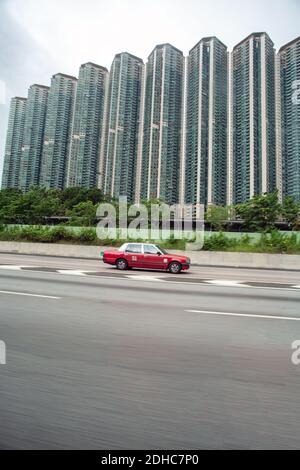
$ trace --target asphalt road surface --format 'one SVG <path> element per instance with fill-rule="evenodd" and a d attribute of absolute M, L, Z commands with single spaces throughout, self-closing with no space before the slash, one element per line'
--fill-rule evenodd
<path fill-rule="evenodd" d="M 161 273 L 132 271 L 125 276 L 95 261 L 9 255 L 0 255 L 0 339 L 7 344 L 7 364 L 0 366 L 0 449 L 296 449 L 300 447 L 300 367 L 292 363 L 292 343 L 300 338 L 300 272 L 203 268 L 193 268 L 191 273 L 173 277 Z"/>

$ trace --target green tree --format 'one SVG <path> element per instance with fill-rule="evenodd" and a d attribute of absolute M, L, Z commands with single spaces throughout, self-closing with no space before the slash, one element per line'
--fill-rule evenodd
<path fill-rule="evenodd" d="M 57 214 L 59 206 L 59 199 L 56 192 L 51 190 L 47 190 L 43 188 L 35 187 L 23 195 L 23 193 L 13 194 L 9 201 L 3 206 L 1 206 L 0 213 L 0 219 L 1 223 L 12 224 L 40 224 L 44 223 L 45 217 L 50 217 Z"/>
<path fill-rule="evenodd" d="M 281 212 L 283 217 L 290 227 L 294 228 L 297 225 L 299 217 L 299 205 L 295 200 L 293 197 L 288 196 L 284 198 L 282 206 L 282 210 Z"/>
<path fill-rule="evenodd" d="M 224 231 L 224 230 L 227 225 L 226 221 L 227 223 L 230 219 L 231 215 L 231 207 L 229 206 L 216 206 L 212 205 L 207 208 L 205 215 L 205 220 L 210 223 L 212 228 L 217 231 Z"/>
<path fill-rule="evenodd" d="M 96 216 L 97 204 L 94 205 L 92 201 L 85 201 L 87 202 L 82 202 L 77 205 L 67 212 L 67 214 L 70 218 L 70 225 L 81 226 L 90 226 L 95 225 L 96 221 Z"/>
<path fill-rule="evenodd" d="M 14 202 L 18 201 L 22 196 L 22 192 L 18 190 L 12 189 L 5 189 L 0 191 L 0 223 L 3 224 L 10 223 L 10 222 L 14 223 L 14 215 L 12 206 Z"/>
<path fill-rule="evenodd" d="M 33 187 L 25 194 L 18 190 L 8 189 L 0 191 L 0 224 L 41 224 L 45 222 L 45 218 L 53 216 L 65 216 L 81 203 L 86 203 L 91 202 L 92 206 L 97 205 L 102 202 L 114 202 L 111 198 L 104 196 L 101 190 L 97 188 L 68 188 L 63 190 L 53 189 L 47 189 L 43 187 Z M 88 204 L 85 208 L 88 214 L 90 205 Z M 89 214 L 86 220 L 91 220 Z"/>
<path fill-rule="evenodd" d="M 60 196 L 62 216 L 66 211 L 70 210 L 82 202 L 86 202 L 90 201 L 94 204 L 98 204 L 106 200 L 101 190 L 97 188 L 90 189 L 78 187 L 73 187 L 71 188 L 67 188 L 61 191 Z"/>
<path fill-rule="evenodd" d="M 244 222 L 247 229 L 255 231 L 269 231 L 274 229 L 276 221 L 277 221 L 281 212 L 281 206 L 278 201 L 278 193 L 277 191 L 273 193 L 266 193 L 263 195 L 257 195 L 247 202 L 236 206 L 235 208 L 237 213 Z"/>

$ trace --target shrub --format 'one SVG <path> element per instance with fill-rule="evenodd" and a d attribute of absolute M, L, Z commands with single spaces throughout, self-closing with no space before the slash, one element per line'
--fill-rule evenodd
<path fill-rule="evenodd" d="M 92 228 L 88 229 L 82 229 L 79 233 L 75 235 L 75 239 L 80 242 L 83 243 L 90 243 L 94 242 L 97 243 L 98 241 L 96 233 L 96 230 Z"/>
<path fill-rule="evenodd" d="M 262 234 L 260 239 L 257 243 L 256 246 L 262 251 L 273 253 L 291 253 L 299 251 L 300 246 L 299 245 L 296 234 L 290 235 L 284 234 L 274 229 L 270 234 Z"/>
<path fill-rule="evenodd" d="M 211 251 L 225 251 L 231 248 L 234 248 L 237 244 L 237 243 L 236 239 L 231 239 L 225 236 L 224 233 L 220 232 L 221 233 L 215 234 L 206 239 L 205 240 L 204 246 L 204 250 Z"/>
<path fill-rule="evenodd" d="M 69 232 L 66 228 L 61 226 L 56 226 L 58 227 L 52 228 L 49 231 L 48 237 L 49 243 L 55 243 L 63 241 L 72 241 L 73 237 L 71 232 Z"/>
<path fill-rule="evenodd" d="M 48 243 L 72 243 L 92 245 L 100 245 L 117 247 L 128 241 L 137 242 L 146 242 L 142 240 L 105 239 L 101 240 L 97 238 L 96 228 L 83 228 L 75 231 L 62 226 L 51 227 L 45 226 L 12 226 L 0 225 L 0 240 L 5 241 L 18 241 Z M 205 239 L 204 250 L 211 251 L 233 251 L 267 253 L 300 253 L 300 241 L 298 241 L 296 234 L 287 234 L 274 230 L 270 233 L 262 233 L 258 241 L 253 241 L 249 235 L 244 235 L 240 239 L 234 238 L 230 238 L 223 233 L 215 233 Z M 186 245 L 186 240 L 176 240 L 173 236 L 158 243 L 166 249 L 173 249 L 184 250 Z"/>

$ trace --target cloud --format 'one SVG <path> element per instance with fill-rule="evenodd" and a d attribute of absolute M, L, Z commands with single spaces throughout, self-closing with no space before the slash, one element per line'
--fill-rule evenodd
<path fill-rule="evenodd" d="M 35 82 L 49 83 L 51 72 L 55 66 L 54 62 L 50 59 L 47 53 L 36 42 L 28 33 L 26 29 L 12 17 L 8 7 L 10 3 L 8 0 L 1 0 L 0 5 L 0 16 L 1 20 L 0 35 L 0 80 L 5 83 L 6 93 L 6 97 L 5 104 L 0 104 L 0 178 L 2 171 L 4 150 L 10 98 L 13 96 L 26 96 L 28 87 Z"/>

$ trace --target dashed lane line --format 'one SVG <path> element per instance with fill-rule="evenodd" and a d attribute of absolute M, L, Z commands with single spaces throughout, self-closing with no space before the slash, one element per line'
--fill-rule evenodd
<path fill-rule="evenodd" d="M 34 294 L 21 292 L 7 291 L 2 291 L 1 289 L 0 294 L 6 295 L 10 295 L 23 296 L 30 297 L 43 298 L 48 299 L 61 300 L 61 297 L 51 296 L 39 294 Z"/>
<path fill-rule="evenodd" d="M 30 266 L 23 266 L 7 265 L 0 265 L 0 269 L 7 270 L 11 270 L 15 271 L 20 270 L 27 268 L 30 268 Z"/>
<path fill-rule="evenodd" d="M 296 321 L 300 321 L 300 317 L 292 317 L 278 316 L 270 315 L 248 314 L 239 313 L 223 312 L 209 311 L 203 310 L 185 310 L 185 312 L 190 313 L 205 314 L 219 316 L 243 317 L 255 318 L 259 319 L 280 320 Z"/>
<path fill-rule="evenodd" d="M 128 279 L 144 281 L 152 281 L 165 282 L 164 278 L 157 277 L 153 276 L 141 275 L 143 276 L 135 275 L 126 275 L 127 280 Z"/>
<path fill-rule="evenodd" d="M 73 270 L 57 270 L 56 272 L 60 274 L 65 274 L 79 276 L 85 275 L 90 271 Z"/>
<path fill-rule="evenodd" d="M 204 282 L 211 284 L 219 286 L 228 287 L 249 287 L 248 285 L 243 283 L 243 281 L 231 280 L 207 280 Z"/>

